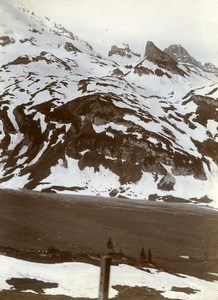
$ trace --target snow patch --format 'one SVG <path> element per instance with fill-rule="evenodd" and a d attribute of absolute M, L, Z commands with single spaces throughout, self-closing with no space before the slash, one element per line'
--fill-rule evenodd
<path fill-rule="evenodd" d="M 97 193 L 102 196 L 109 196 L 109 191 L 115 188 L 119 188 L 120 184 L 119 181 L 119 177 L 113 173 L 108 169 L 100 165 L 98 172 L 95 172 L 94 168 L 87 167 L 82 170 L 81 171 L 78 165 L 78 160 L 66 156 L 66 162 L 65 166 L 58 164 L 50 168 L 50 175 L 41 182 L 42 184 L 35 189 L 40 190 L 43 188 L 51 187 L 53 185 L 68 187 L 72 187 L 76 186 L 81 187 L 86 189 L 83 191 L 79 191 L 79 194 L 85 194 L 96 195 Z M 70 193 L 67 190 L 62 193 Z"/>
<path fill-rule="evenodd" d="M 12 287 L 5 281 L 12 278 L 29 278 L 58 284 L 58 288 L 45 288 L 44 291 L 46 295 L 63 295 L 73 297 L 94 298 L 98 298 L 98 293 L 100 273 L 100 268 L 90 264 L 76 262 L 53 264 L 49 264 L 35 263 L 0 255 L 0 263 L 1 267 L 0 280 L 0 290 L 8 290 Z M 152 288 L 161 292 L 163 296 L 168 298 L 186 300 L 216 300 L 218 292 L 218 281 L 212 281 L 212 282 L 181 274 L 175 275 L 165 272 L 161 272 L 155 269 L 149 268 L 145 270 L 140 270 L 128 265 L 123 264 L 111 267 L 109 298 L 115 297 L 118 293 L 112 286 L 120 285 L 134 287 L 147 287 Z M 180 292 L 172 291 L 173 286 L 181 288 L 190 288 L 194 290 L 194 294 L 188 294 Z"/>
<path fill-rule="evenodd" d="M 19 169 L 18 169 L 12 178 L 5 182 L 2 182 L 1 184 L 1 188 L 18 189 L 22 189 L 29 181 L 29 177 L 30 173 L 27 174 L 22 176 L 19 175 Z"/>
<path fill-rule="evenodd" d="M 10 143 L 8 147 L 9 152 L 10 151 L 14 150 L 17 145 L 24 139 L 24 135 L 21 133 L 16 133 L 14 134 L 10 134 Z"/>
<path fill-rule="evenodd" d="M 44 142 L 43 146 L 36 156 L 30 163 L 29 165 L 32 165 L 37 162 L 46 150 L 49 143 L 50 142 Z"/>
<path fill-rule="evenodd" d="M 93 128 L 94 129 L 96 133 L 100 133 L 105 131 L 110 127 L 115 130 L 118 131 L 126 132 L 127 128 L 127 127 L 121 124 L 117 124 L 113 122 L 109 122 L 109 123 L 102 125 L 98 125 L 92 124 Z"/>
<path fill-rule="evenodd" d="M 41 129 L 42 134 L 46 129 L 47 122 L 46 124 L 45 120 L 45 116 L 42 114 L 38 112 L 37 112 L 34 117 L 33 120 L 38 120 L 40 121 Z"/>
<path fill-rule="evenodd" d="M 190 257 L 186 255 L 180 255 L 179 257 L 182 259 L 188 260 L 189 258 L 190 260 Z"/>
<path fill-rule="evenodd" d="M 28 149 L 28 146 L 23 146 L 19 153 L 16 157 L 19 157 L 26 153 Z"/>

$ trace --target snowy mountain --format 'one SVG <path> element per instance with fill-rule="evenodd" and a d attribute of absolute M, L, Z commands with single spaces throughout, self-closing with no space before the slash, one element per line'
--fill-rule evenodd
<path fill-rule="evenodd" d="M 184 48 L 180 45 L 171 45 L 163 51 L 166 53 L 174 59 L 175 61 L 180 62 L 184 64 L 194 66 L 203 70 L 203 71 L 210 72 L 218 76 L 218 68 L 214 65 L 211 63 L 206 63 L 203 65 L 189 54 L 185 48 Z"/>
<path fill-rule="evenodd" d="M 103 57 L 88 44 L 77 37 L 70 31 L 46 18 L 41 20 L 32 13 L 15 7 L 3 0 L 0 7 L 3 17 L 0 21 L 0 47 L 1 51 L 0 66 L 0 183 L 2 188 L 21 188 L 56 192 L 128 197 L 132 198 L 207 203 L 212 200 L 214 205 L 218 202 L 216 190 L 217 170 L 217 115 L 218 79 L 215 66 L 208 64 L 204 67 L 194 59 L 187 61 L 184 57 L 185 50 L 170 47 L 162 51 L 151 42 L 147 42 L 144 56 L 140 57 L 130 50 L 128 45 L 121 47 L 113 46 L 108 57 Z"/>

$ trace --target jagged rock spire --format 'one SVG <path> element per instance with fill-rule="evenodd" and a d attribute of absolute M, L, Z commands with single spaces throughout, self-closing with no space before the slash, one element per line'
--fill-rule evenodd
<path fill-rule="evenodd" d="M 145 56 L 148 60 L 153 62 L 159 66 L 160 67 L 168 70 L 172 72 L 173 73 L 178 74 L 184 76 L 185 74 L 185 72 L 179 68 L 177 62 L 169 55 L 158 48 L 152 41 L 148 41 L 146 45 L 145 52 Z"/>

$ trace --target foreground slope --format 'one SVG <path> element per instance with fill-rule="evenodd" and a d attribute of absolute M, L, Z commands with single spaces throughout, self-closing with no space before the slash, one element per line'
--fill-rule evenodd
<path fill-rule="evenodd" d="M 12 258 L 0 255 L 0 261 L 2 266 L 4 266 L 4 271 L 1 275 L 2 288 L 9 290 L 11 285 L 18 286 L 20 281 L 25 289 L 25 282 L 32 281 L 38 283 L 39 287 L 44 283 L 43 293 L 47 295 L 61 295 L 75 297 L 84 299 L 97 299 L 99 286 L 98 285 L 100 271 L 99 267 L 89 264 L 75 262 L 58 264 L 47 264 L 33 263 Z M 216 300 L 216 296 L 218 291 L 218 281 L 211 282 L 182 274 L 176 275 L 150 268 L 139 270 L 131 266 L 124 264 L 117 266 L 112 266 L 111 273 L 109 295 L 109 299 L 130 299 L 129 293 L 133 288 L 135 298 L 131 299 L 145 299 L 143 296 L 139 298 L 136 293 L 140 295 L 139 291 L 142 290 L 141 294 L 147 295 L 151 297 L 154 296 L 156 300 L 163 299 L 176 299 L 187 300 L 191 299 L 204 300 L 208 299 L 212 300 Z M 37 286 L 33 287 L 28 290 L 29 293 L 33 291 L 37 294 Z M 126 291 L 126 298 L 121 297 Z M 121 291 L 121 296 L 119 298 L 119 291 Z M 161 280 L 161 288 L 159 283 Z M 20 295 L 20 299 L 24 298 Z M 217 274 L 214 276 L 216 279 Z"/>
<path fill-rule="evenodd" d="M 111 297 L 117 295 L 117 299 L 142 299 L 146 297 L 161 300 L 166 298 L 183 300 L 187 299 L 216 300 L 218 284 L 218 257 L 217 253 L 218 241 L 218 224 L 217 211 L 207 208 L 198 207 L 194 205 L 161 203 L 146 201 L 133 201 L 121 199 L 65 195 L 27 191 L 0 190 L 0 259 L 1 263 L 0 284 L 0 299 L 43 299 L 41 292 L 58 295 L 62 294 L 75 297 L 97 298 L 99 279 L 100 254 L 109 253 L 106 245 L 110 236 L 114 244 L 113 265 L 111 275 Z M 152 258 L 152 263 L 143 265 L 140 259 L 140 253 L 143 246 L 146 252 L 151 248 Z M 40 297 L 23 297 L 20 289 L 39 293 Z M 14 286 L 14 290 L 7 293 L 1 293 L 2 289 L 8 290 Z"/>
<path fill-rule="evenodd" d="M 4 1 L 0 4 L 5 17 L 1 20 L 1 70 L 0 151 L 0 182 L 2 187 L 30 189 L 70 193 L 139 198 L 207 203 L 213 201 L 213 205 L 217 205 L 217 190 L 216 186 L 217 174 L 217 93 L 218 89 L 216 72 L 204 69 L 196 65 L 174 59 L 169 53 L 162 51 L 151 42 L 147 43 L 144 56 L 140 57 L 125 46 L 127 57 L 119 59 L 119 48 L 107 58 L 103 58 L 87 43 L 81 40 L 68 30 L 48 19 L 43 20 L 38 18 L 33 14 L 16 8 Z"/>

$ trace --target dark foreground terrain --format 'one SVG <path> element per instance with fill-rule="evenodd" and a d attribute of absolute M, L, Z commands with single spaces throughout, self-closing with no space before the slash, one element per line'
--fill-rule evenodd
<path fill-rule="evenodd" d="M 141 201 L 132 201 L 124 199 L 109 199 L 93 197 L 71 196 L 24 191 L 0 190 L 0 251 L 11 256 L 11 252 L 23 253 L 25 259 L 39 261 L 44 260 L 35 254 L 38 250 L 42 251 L 55 248 L 61 251 L 66 251 L 73 253 L 75 257 L 84 253 L 99 256 L 108 252 L 106 244 L 110 236 L 114 244 L 114 251 L 119 253 L 121 248 L 124 255 L 138 261 L 142 247 L 151 249 L 153 260 L 158 267 L 173 273 L 182 273 L 202 278 L 209 279 L 207 272 L 218 272 L 218 212 L 207 207 L 201 207 L 192 205 Z M 120 294 L 117 299 L 147 299 L 143 296 L 147 293 L 150 299 L 166 299 L 154 292 L 141 289 L 125 289 L 118 287 Z M 56 300 L 63 299 L 71 299 L 68 297 L 42 296 L 23 294 L 16 292 L 1 292 L 0 299 Z M 189 256 L 189 259 L 181 259 L 181 255 Z M 11 251 L 10 247 L 17 250 L 15 252 Z"/>

